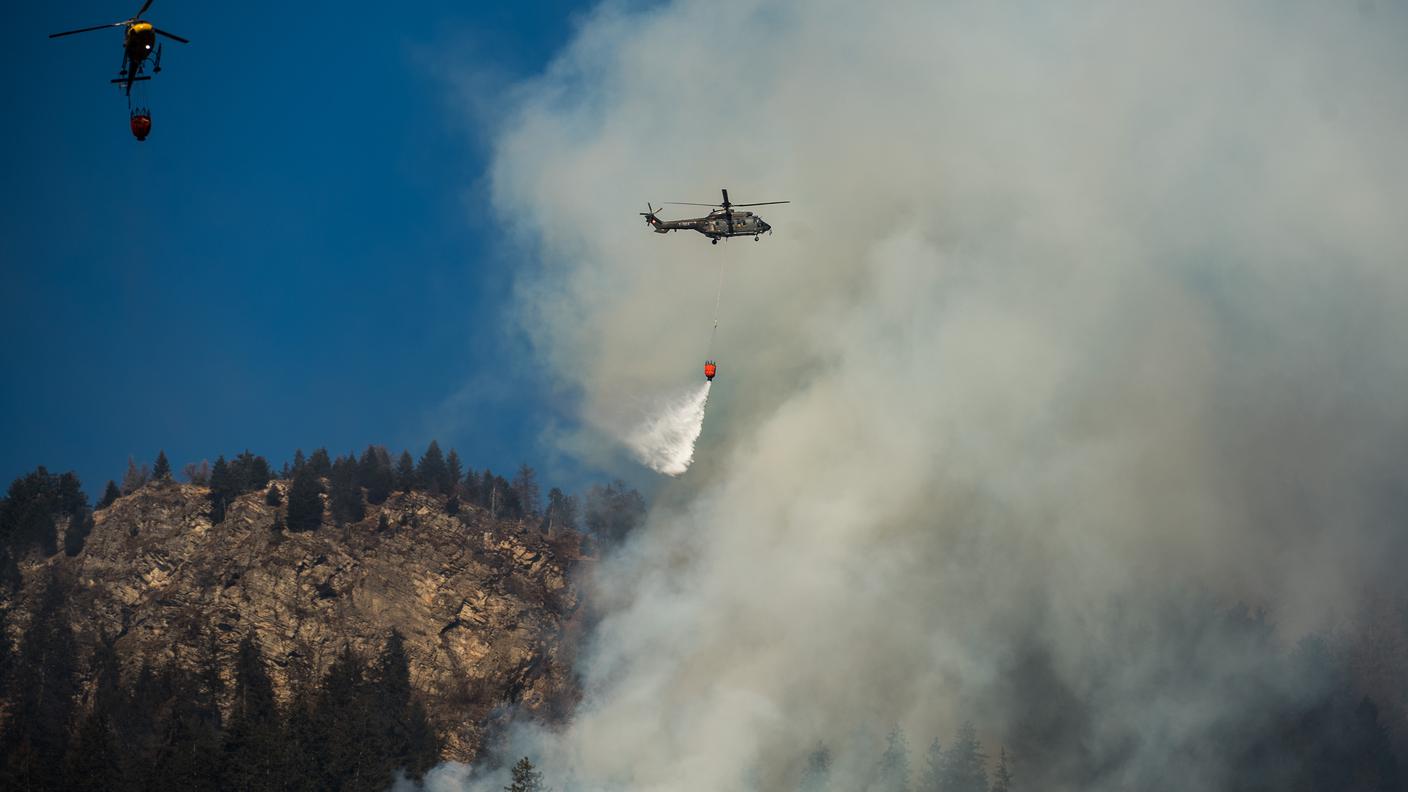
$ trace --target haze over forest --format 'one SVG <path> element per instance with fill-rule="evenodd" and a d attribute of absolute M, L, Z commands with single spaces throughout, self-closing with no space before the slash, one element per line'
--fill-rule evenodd
<path fill-rule="evenodd" d="M 578 15 L 568 41 L 539 75 L 496 83 L 493 71 L 453 63 L 456 108 L 489 146 L 472 194 L 495 219 L 517 273 L 497 306 L 531 358 L 556 409 L 537 426 L 538 453 L 593 473 L 604 484 L 501 508 L 492 492 L 523 492 L 515 477 L 442 480 L 413 466 L 377 511 L 371 470 L 397 466 L 333 461 L 307 485 L 327 491 L 297 548 L 383 562 L 382 511 L 452 537 L 485 573 L 428 614 L 406 645 L 411 661 L 433 656 L 442 623 L 493 646 L 494 630 L 474 620 L 472 585 L 492 586 L 542 632 L 492 656 L 506 671 L 459 718 L 475 746 L 453 756 L 417 740 L 381 747 L 372 788 L 400 767 L 428 790 L 1011 792 L 1015 790 L 1400 790 L 1408 788 L 1408 477 L 1407 358 L 1408 206 L 1408 5 L 1391 2 L 1011 2 L 606 2 Z M 760 241 L 652 234 L 637 215 L 649 200 L 709 200 L 724 186 L 734 201 L 793 201 L 760 209 L 775 231 Z M 86 510 L 57 476 L 36 524 L 60 514 L 52 545 L 11 544 L 30 614 L 44 570 L 82 569 L 90 549 L 64 553 L 65 525 Z M 657 480 L 634 462 L 642 422 L 681 402 L 703 427 L 677 478 Z M 293 735 L 299 712 L 337 719 L 318 687 L 339 679 L 319 660 L 303 706 L 272 696 L 269 735 Z M 368 698 L 398 661 L 381 624 L 357 657 Z M 261 532 L 294 517 L 293 501 L 264 509 L 251 489 L 241 507 Z M 393 685 L 396 712 L 454 704 Z M 717 358 L 719 378 L 700 392 L 699 364 Z M 7 626 L 21 658 L 32 621 Z M 0 512 L 32 501 L 18 482 Z M 220 506 L 218 487 L 182 495 Z M 232 633 L 221 656 L 249 660 Z M 223 724 L 208 748 L 232 755 Z M 72 731 L 93 705 L 76 697 Z"/>

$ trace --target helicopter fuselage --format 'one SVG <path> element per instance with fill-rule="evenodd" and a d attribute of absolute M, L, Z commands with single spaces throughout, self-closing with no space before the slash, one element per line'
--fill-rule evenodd
<path fill-rule="evenodd" d="M 746 236 L 757 236 L 771 230 L 771 226 L 753 212 L 717 210 L 704 217 L 666 221 L 659 219 L 652 214 L 646 219 L 657 233 L 667 233 L 671 231 L 693 230 L 711 239 Z M 732 214 L 732 229 L 729 223 L 728 214 Z"/>
<path fill-rule="evenodd" d="M 127 26 L 124 36 L 124 48 L 126 56 L 128 70 L 135 70 L 152 52 L 155 46 L 156 36 L 155 28 L 151 23 L 140 21 Z"/>

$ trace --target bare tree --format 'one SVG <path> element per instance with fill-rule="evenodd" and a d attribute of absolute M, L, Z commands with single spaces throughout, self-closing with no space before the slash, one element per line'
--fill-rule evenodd
<path fill-rule="evenodd" d="M 145 463 L 139 467 L 134 459 L 129 455 L 129 464 L 123 480 L 122 491 L 124 495 L 132 494 L 151 480 L 151 472 L 149 467 Z"/>
<path fill-rule="evenodd" d="M 204 459 L 197 463 L 189 463 L 184 466 L 183 473 L 190 483 L 202 486 L 208 485 L 210 479 L 211 469 L 209 461 Z"/>

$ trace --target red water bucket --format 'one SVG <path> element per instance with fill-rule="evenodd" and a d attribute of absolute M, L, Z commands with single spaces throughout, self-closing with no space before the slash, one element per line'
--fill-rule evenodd
<path fill-rule="evenodd" d="M 138 141 L 144 141 L 149 134 L 152 126 L 151 115 L 144 113 L 136 113 L 131 116 L 130 124 L 132 133 Z"/>

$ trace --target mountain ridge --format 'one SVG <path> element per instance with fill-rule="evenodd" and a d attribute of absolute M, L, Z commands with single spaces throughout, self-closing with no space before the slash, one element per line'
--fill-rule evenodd
<path fill-rule="evenodd" d="M 592 559 L 583 554 L 581 536 L 568 528 L 546 533 L 522 521 L 495 520 L 482 508 L 421 491 L 395 492 L 382 503 L 367 506 L 363 519 L 338 525 L 325 516 L 313 531 L 283 529 L 290 482 L 276 479 L 271 485 L 277 498 L 264 491 L 243 493 L 226 504 L 223 521 L 212 521 L 208 486 L 155 480 L 95 511 L 86 540 L 75 554 L 29 554 L 19 561 L 22 582 L 9 623 L 15 635 L 29 623 L 47 569 L 72 581 L 67 612 L 81 656 L 104 640 L 115 646 L 125 678 L 142 667 L 170 662 L 193 672 L 210 645 L 225 669 L 247 635 L 260 644 L 278 697 L 286 702 L 299 682 L 323 676 L 345 646 L 361 657 L 373 657 L 394 630 L 403 636 L 413 694 L 423 703 L 440 740 L 442 759 L 466 762 L 478 755 L 492 726 L 512 717 L 562 718 L 578 698 L 572 667 L 580 599 L 573 573 Z"/>

